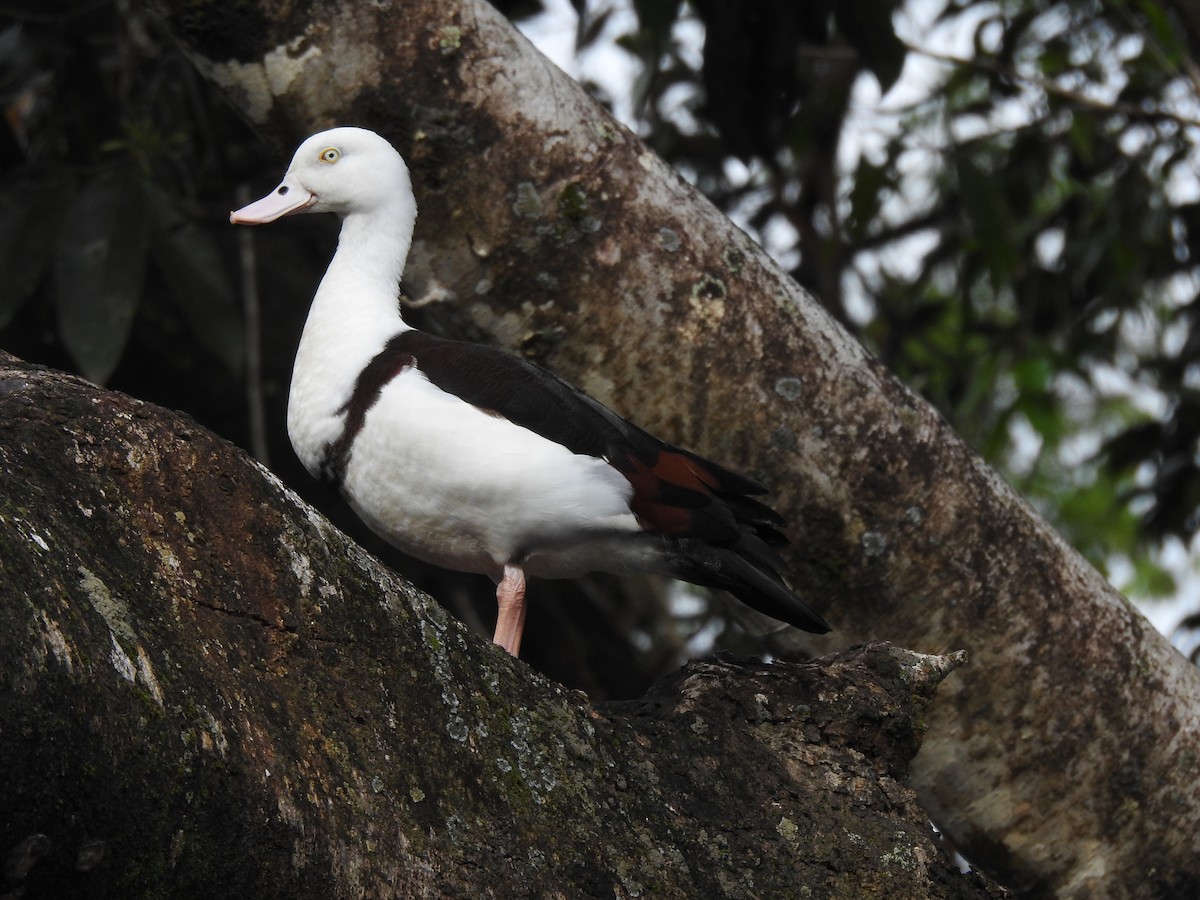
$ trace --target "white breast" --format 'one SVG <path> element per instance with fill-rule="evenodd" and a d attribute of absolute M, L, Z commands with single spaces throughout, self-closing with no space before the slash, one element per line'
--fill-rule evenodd
<path fill-rule="evenodd" d="M 479 410 L 435 386 L 417 369 L 406 369 L 385 387 L 352 447 L 343 488 L 359 515 L 381 536 L 415 556 L 446 567 L 498 576 L 504 563 L 529 554 L 529 574 L 563 577 L 611 567 L 592 557 L 606 552 L 612 536 L 641 530 L 627 504 L 633 491 L 625 478 L 601 460 L 577 454 L 499 416 Z M 560 553 L 553 550 L 557 544 L 573 544 Z"/>

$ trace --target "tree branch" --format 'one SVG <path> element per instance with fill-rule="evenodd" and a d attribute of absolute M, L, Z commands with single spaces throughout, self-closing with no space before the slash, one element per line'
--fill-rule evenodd
<path fill-rule="evenodd" d="M 526 352 L 656 432 L 741 469 L 776 489 L 772 501 L 791 516 L 795 581 L 829 614 L 843 643 L 880 638 L 932 652 L 964 646 L 973 660 L 930 713 L 930 732 L 912 775 L 928 810 L 966 855 L 1015 886 L 1072 896 L 1122 883 L 1130 892 L 1177 889 L 1195 875 L 1193 836 L 1200 828 L 1200 674 L 954 434 L 938 414 L 895 380 L 731 224 L 541 56 L 483 0 L 417 0 L 323 6 L 310 11 L 270 0 L 235 10 L 161 0 L 156 5 L 194 60 L 279 147 L 281 168 L 299 137 L 334 123 L 368 125 L 390 137 L 412 165 L 421 213 L 408 288 L 413 297 L 439 295 L 438 314 L 445 330 Z"/>
<path fill-rule="evenodd" d="M 687 667 L 640 701 L 599 708 L 531 673 L 380 566 L 240 451 L 180 415 L 0 355 L 0 462 L 7 480 L 0 504 L 0 841 L 3 896 L 224 898 L 512 896 L 734 898 L 794 895 L 802 884 L 818 896 L 866 896 L 884 884 L 891 896 L 984 898 L 1002 895 L 979 878 L 961 878 L 938 845 L 904 778 L 935 690 L 963 656 L 927 656 L 877 643 L 801 665 L 712 660 Z"/>

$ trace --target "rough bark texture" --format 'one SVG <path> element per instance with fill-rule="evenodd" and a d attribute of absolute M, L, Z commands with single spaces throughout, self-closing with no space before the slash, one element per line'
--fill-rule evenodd
<path fill-rule="evenodd" d="M 961 661 L 872 644 L 801 666 L 711 660 L 690 665 L 642 700 L 599 709 L 546 681 L 475 636 L 367 556 L 244 455 L 184 417 L 0 355 L 0 456 L 5 488 L 0 498 L 0 833 L 4 897 L 637 897 L 999 897 L 977 877 L 961 877 L 935 842 L 923 812 L 902 780 L 919 745 L 924 712 L 939 682 Z"/>
<path fill-rule="evenodd" d="M 326 4 L 316 10 L 272 0 L 245 7 L 160 0 L 155 4 L 203 72 L 220 84 L 280 149 L 281 168 L 298 137 L 334 123 L 368 125 L 389 136 L 412 163 L 421 212 L 408 291 L 421 302 L 436 303 L 450 333 L 489 340 L 535 358 L 662 435 L 747 471 L 775 488 L 773 500 L 792 519 L 793 573 L 840 631 L 821 648 L 878 637 L 932 652 L 966 646 L 973 662 L 935 711 L 913 778 L 929 811 L 967 855 L 1015 887 L 1066 896 L 1157 896 L 1200 893 L 1195 836 L 1200 830 L 1200 675 L 954 435 L 936 413 L 894 380 L 747 239 L 523 40 L 482 0 Z"/>

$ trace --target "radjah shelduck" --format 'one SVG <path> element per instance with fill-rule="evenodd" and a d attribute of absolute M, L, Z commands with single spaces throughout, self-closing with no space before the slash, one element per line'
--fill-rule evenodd
<path fill-rule="evenodd" d="M 301 143 L 281 183 L 266 196 L 231 214 L 233 224 L 263 224 L 297 212 L 333 212 L 343 220 L 337 249 L 312 302 L 295 360 L 286 420 L 292 447 L 310 474 L 335 483 L 360 518 L 384 539 L 411 555 L 446 568 L 489 575 L 497 584 L 498 615 L 494 641 L 517 656 L 524 624 L 526 577 L 572 578 L 591 571 L 648 571 L 726 590 L 762 613 L 810 632 L 825 633 L 830 626 L 784 584 L 774 547 L 783 543 L 780 516 L 750 496 L 765 493 L 758 483 L 656 438 L 544 369 L 494 348 L 430 336 L 411 328 L 401 317 L 398 291 L 418 212 L 407 166 L 389 142 L 369 130 L 345 126 L 315 134 Z"/>

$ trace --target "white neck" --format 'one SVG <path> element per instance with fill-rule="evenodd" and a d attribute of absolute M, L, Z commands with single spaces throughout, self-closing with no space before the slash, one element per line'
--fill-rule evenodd
<path fill-rule="evenodd" d="M 410 191 L 395 191 L 390 199 L 370 210 L 354 212 L 344 217 L 337 250 L 315 295 L 297 351 L 288 402 L 288 431 L 295 451 L 308 470 L 315 475 L 327 445 L 339 436 L 345 414 L 340 412 L 351 396 L 358 374 L 395 334 L 410 327 L 401 319 L 398 298 L 400 280 L 410 245 L 416 210 Z"/>

